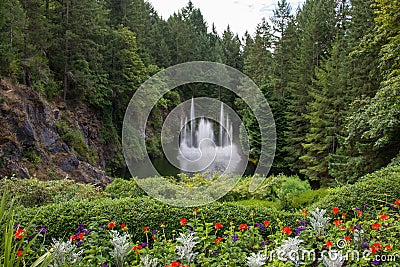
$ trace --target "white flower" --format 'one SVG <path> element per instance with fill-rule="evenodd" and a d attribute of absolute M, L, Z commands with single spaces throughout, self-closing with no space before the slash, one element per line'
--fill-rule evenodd
<path fill-rule="evenodd" d="M 77 249 L 76 245 L 72 244 L 72 241 L 62 242 L 64 241 L 58 240 L 54 240 L 53 238 L 53 251 L 52 255 L 54 260 L 52 267 L 67 266 L 73 265 L 77 263 L 79 263 L 80 257 L 83 252 L 83 250 L 77 251 Z"/>
<path fill-rule="evenodd" d="M 246 262 L 247 266 L 252 267 L 259 267 L 265 265 L 265 263 L 267 259 L 267 255 L 263 254 L 262 255 L 260 250 L 258 253 L 259 254 L 252 253 L 250 256 L 246 257 Z"/>
<path fill-rule="evenodd" d="M 341 267 L 343 264 L 345 260 L 345 256 L 344 258 L 341 253 L 338 251 L 336 251 L 332 250 L 328 252 L 328 256 L 324 255 L 323 256 L 323 261 L 326 267 Z"/>
<path fill-rule="evenodd" d="M 118 231 L 113 230 L 109 231 L 111 232 L 112 240 L 110 241 L 113 246 L 114 246 L 114 250 L 110 253 L 111 255 L 114 259 L 115 266 L 120 267 L 124 266 L 125 259 L 129 252 L 130 252 L 129 235 L 125 232 L 121 237 Z"/>
<path fill-rule="evenodd" d="M 283 242 L 285 243 L 281 245 L 281 246 L 277 248 L 277 251 L 278 259 L 284 261 L 289 261 L 294 262 L 295 266 L 299 266 L 301 262 L 300 259 L 299 255 L 299 251 L 303 251 L 303 249 L 299 245 L 305 241 L 302 240 L 297 236 L 294 238 L 289 238 Z"/>
<path fill-rule="evenodd" d="M 318 236 L 320 236 L 324 234 L 325 232 L 325 230 L 329 223 L 330 219 L 329 217 L 324 217 L 326 210 L 317 208 L 315 211 L 311 211 L 310 214 L 313 216 L 308 219 L 310 219 L 310 223 L 313 228 Z"/>
<path fill-rule="evenodd" d="M 193 262 L 195 257 L 197 253 L 193 253 L 193 249 L 199 242 L 194 241 L 199 238 L 194 236 L 194 233 L 185 235 L 186 234 L 180 233 L 180 238 L 175 239 L 183 245 L 181 246 L 177 246 L 175 249 L 181 260 L 186 259 L 188 263 L 189 263 Z"/>
<path fill-rule="evenodd" d="M 144 257 L 141 256 L 141 260 L 143 264 L 142 266 L 145 267 L 156 267 L 158 264 L 158 258 L 153 258 L 152 260 L 148 254 Z"/>

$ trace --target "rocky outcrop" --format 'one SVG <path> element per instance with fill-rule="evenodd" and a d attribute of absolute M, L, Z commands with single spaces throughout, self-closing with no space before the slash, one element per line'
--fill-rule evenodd
<path fill-rule="evenodd" d="M 99 136 L 101 124 L 96 118 L 95 114 L 86 107 L 67 108 L 62 104 L 57 105 L 48 103 L 42 95 L 33 89 L 21 85 L 15 86 L 3 80 L 0 85 L 0 177 L 14 175 L 25 178 L 30 177 L 36 177 L 40 179 L 58 179 L 68 177 L 80 182 L 102 185 L 109 183 L 111 179 L 104 172 L 106 159 Z"/>

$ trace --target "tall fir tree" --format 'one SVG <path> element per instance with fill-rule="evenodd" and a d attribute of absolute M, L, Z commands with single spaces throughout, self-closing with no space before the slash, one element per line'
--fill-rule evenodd
<path fill-rule="evenodd" d="M 296 23 L 298 35 L 298 42 L 296 48 L 296 54 L 292 68 L 289 71 L 291 77 L 288 83 L 288 101 L 287 114 L 288 128 L 285 136 L 288 140 L 288 144 L 286 150 L 287 156 L 286 160 L 291 167 L 291 171 L 298 172 L 303 167 L 303 163 L 299 159 L 304 153 L 303 143 L 306 135 L 310 128 L 309 122 L 304 116 L 307 112 L 306 106 L 312 100 L 308 92 L 314 84 L 315 75 L 314 68 L 320 66 L 324 56 L 326 57 L 330 49 L 331 43 L 335 36 L 336 16 L 336 4 L 334 0 L 308 0 L 296 16 Z"/>

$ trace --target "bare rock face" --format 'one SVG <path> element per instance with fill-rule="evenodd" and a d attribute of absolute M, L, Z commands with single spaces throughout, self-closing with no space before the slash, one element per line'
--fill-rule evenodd
<path fill-rule="evenodd" d="M 50 104 L 35 90 L 24 86 L 15 86 L 5 81 L 0 81 L 0 177 L 15 175 L 22 178 L 35 177 L 42 179 L 61 179 L 67 176 L 71 179 L 81 182 L 102 185 L 108 184 L 111 180 L 104 172 L 106 159 L 104 156 L 103 147 L 99 140 L 99 134 L 101 125 L 100 121 L 96 119 L 96 115 L 86 107 L 73 108 L 69 109 L 63 106 L 58 107 Z"/>

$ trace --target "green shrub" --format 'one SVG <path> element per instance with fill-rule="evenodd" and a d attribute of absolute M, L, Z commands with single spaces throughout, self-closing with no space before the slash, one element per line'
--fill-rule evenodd
<path fill-rule="evenodd" d="M 105 189 L 105 193 L 106 191 L 109 195 L 110 193 L 111 198 L 119 198 L 132 197 L 136 197 L 145 196 L 146 194 L 137 184 L 133 179 L 129 180 L 125 180 L 120 178 L 115 178 L 111 184 L 109 184 Z"/>
<path fill-rule="evenodd" d="M 69 237 L 75 230 L 76 226 L 80 223 L 97 227 L 105 225 L 114 220 L 117 224 L 124 223 L 129 227 L 130 231 L 133 235 L 133 240 L 139 240 L 143 238 L 143 227 L 147 225 L 151 229 L 159 229 L 161 222 L 166 222 L 166 231 L 179 228 L 179 220 L 183 217 L 190 218 L 193 214 L 194 208 L 178 208 L 169 206 L 145 196 L 144 198 L 131 198 L 111 199 L 107 198 L 90 201 L 86 201 L 68 202 L 21 210 L 19 210 L 17 215 L 18 221 L 22 225 L 30 221 L 34 218 L 34 222 L 38 225 L 46 225 L 51 237 Z M 199 218 L 203 212 L 205 221 L 214 222 L 219 221 L 228 226 L 231 220 L 236 224 L 243 223 L 249 221 L 262 222 L 269 219 L 274 225 L 286 224 L 295 226 L 298 220 L 302 218 L 300 214 L 295 215 L 269 208 L 260 207 L 237 205 L 230 203 L 214 203 L 202 207 L 198 214 Z M 252 219 L 250 216 L 250 211 L 255 215 Z M 282 223 L 278 224 L 277 219 Z"/>
<path fill-rule="evenodd" d="M 2 194 L 7 187 L 11 193 L 13 191 L 13 197 L 16 205 L 21 205 L 25 207 L 33 207 L 55 203 L 59 203 L 67 201 L 85 199 L 92 200 L 109 195 L 92 185 L 85 185 L 76 183 L 70 180 L 40 181 L 36 179 L 31 179 L 8 178 L 0 180 L 0 191 Z"/>
<path fill-rule="evenodd" d="M 266 200 L 250 199 L 247 200 L 241 200 L 234 202 L 232 202 L 232 204 L 241 205 L 249 207 L 272 208 L 273 209 L 279 210 L 280 208 L 279 202 L 275 202 Z"/>
<path fill-rule="evenodd" d="M 387 205 L 396 199 L 400 199 L 400 165 L 387 167 L 373 173 L 366 175 L 360 179 L 360 181 L 354 184 L 341 187 L 330 191 L 325 198 L 323 198 L 311 206 L 315 208 L 318 207 L 327 209 L 331 209 L 335 206 L 344 212 L 353 210 L 355 208 L 362 208 L 366 204 L 369 208 L 380 209 L 382 205 Z"/>
<path fill-rule="evenodd" d="M 286 206 L 290 209 L 298 209 L 305 208 L 313 204 L 318 201 L 322 198 L 325 197 L 328 192 L 328 189 L 322 188 L 321 189 L 315 190 L 308 190 L 296 195 L 289 198 L 287 203 Z"/>

